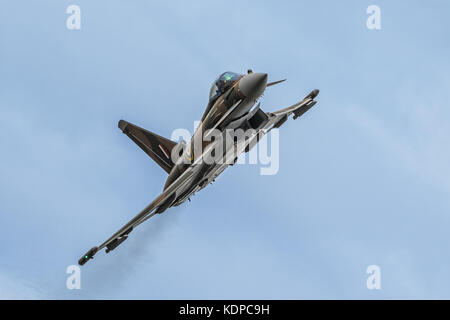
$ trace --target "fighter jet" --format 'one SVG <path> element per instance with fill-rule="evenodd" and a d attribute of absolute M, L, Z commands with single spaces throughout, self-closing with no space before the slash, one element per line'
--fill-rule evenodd
<path fill-rule="evenodd" d="M 263 94 L 266 88 L 284 81 L 267 82 L 268 77 L 267 73 L 258 73 L 248 70 L 246 75 L 232 72 L 226 72 L 220 75 L 213 84 L 210 91 L 209 100 L 199 125 L 195 131 L 189 143 L 182 141 L 178 143 L 149 131 L 123 120 L 118 121 L 118 127 L 168 174 L 162 193 L 155 198 L 151 203 L 103 243 L 91 249 L 78 260 L 79 265 L 83 265 L 88 261 L 93 258 L 96 253 L 105 248 L 107 253 L 113 250 L 126 240 L 130 234 L 136 227 L 156 214 L 161 214 L 169 208 L 180 205 L 197 192 L 211 183 L 228 167 L 234 164 L 240 154 L 250 151 L 266 133 L 284 124 L 291 114 L 294 120 L 301 116 L 316 104 L 315 98 L 319 94 L 319 90 L 315 89 L 299 102 L 293 105 L 275 112 L 263 112 L 258 101 Z M 223 143 L 229 135 L 240 130 L 244 135 L 234 135 L 230 143 Z"/>

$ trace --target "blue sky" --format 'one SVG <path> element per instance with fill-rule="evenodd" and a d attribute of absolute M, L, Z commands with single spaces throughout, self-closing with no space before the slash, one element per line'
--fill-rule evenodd
<path fill-rule="evenodd" d="M 213 298 L 318 298 L 333 299 L 450 298 L 449 252 L 450 204 L 450 90 L 450 27 L 447 16 L 450 8 L 448 1 L 369 1 L 220 1 L 61 1 L 10 1 L 2 1 L 0 13 L 0 143 L 0 223 L 2 230 L 0 269 L 0 298 L 112 299 Z M 119 249 L 107 255 L 101 253 L 82 269 L 82 290 L 66 290 L 66 269 L 88 249 L 106 239 L 159 194 L 167 175 L 117 129 L 117 121 L 122 118 L 168 137 L 176 127 L 192 130 L 193 122 L 202 116 L 211 83 L 223 71 L 245 72 L 248 68 L 269 74 L 270 80 L 289 79 L 284 84 L 268 89 L 262 100 L 262 108 L 269 112 L 298 101 L 313 88 L 321 89 L 317 106 L 298 121 L 289 121 L 280 131 L 280 170 L 276 176 L 260 176 L 258 165 L 234 166 L 188 203 L 166 212 L 138 228 Z M 373 3 L 381 8 L 382 30 L 372 32 L 366 28 L 366 8 Z M 71 31 L 66 28 L 66 7 L 72 3 L 81 7 L 81 30 Z M 366 289 L 367 266 L 380 265 L 382 290 Z"/>

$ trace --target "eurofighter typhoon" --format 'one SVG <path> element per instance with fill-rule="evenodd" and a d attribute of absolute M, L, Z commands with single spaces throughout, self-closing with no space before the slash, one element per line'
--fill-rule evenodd
<path fill-rule="evenodd" d="M 320 90 L 315 89 L 299 102 L 289 107 L 273 112 L 264 112 L 257 103 L 267 87 L 280 83 L 284 80 L 267 83 L 267 73 L 255 73 L 248 69 L 247 75 L 230 72 L 226 72 L 219 76 L 212 86 L 210 91 L 209 100 L 200 122 L 189 143 L 183 141 L 177 143 L 123 120 L 118 121 L 118 127 L 168 174 L 162 193 L 158 196 L 145 208 L 103 243 L 91 249 L 78 260 L 79 265 L 83 265 L 92 258 L 99 251 L 105 248 L 107 253 L 113 250 L 126 240 L 130 234 L 136 227 L 156 214 L 161 214 L 169 208 L 183 203 L 191 196 L 208 185 L 228 167 L 234 164 L 240 154 L 250 151 L 265 134 L 285 123 L 289 116 L 293 114 L 293 119 L 297 119 L 317 103 L 315 99 Z M 227 139 L 231 134 L 233 139 Z"/>

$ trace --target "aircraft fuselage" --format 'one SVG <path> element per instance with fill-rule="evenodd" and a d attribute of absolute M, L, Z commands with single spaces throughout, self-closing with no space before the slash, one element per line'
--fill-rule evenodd
<path fill-rule="evenodd" d="M 242 76 L 232 84 L 225 88 L 224 92 L 210 100 L 199 125 L 192 136 L 189 146 L 184 151 L 184 156 L 189 162 L 182 161 L 174 166 L 166 181 L 165 188 L 175 181 L 184 171 L 191 167 L 193 171 L 193 175 L 189 182 L 182 189 L 178 191 L 176 197 L 170 200 L 172 205 L 179 205 L 195 192 L 203 188 L 220 174 L 227 166 L 220 163 L 209 163 L 202 161 L 206 155 L 211 152 L 214 141 L 208 134 L 215 130 L 223 133 L 229 124 L 239 122 L 239 119 L 244 119 L 255 104 L 257 100 L 263 93 L 267 84 L 267 74 L 263 73 L 250 73 Z M 217 156 L 223 157 L 233 145 L 228 148 L 224 148 L 223 153 Z M 240 128 L 239 123 L 234 129 Z"/>

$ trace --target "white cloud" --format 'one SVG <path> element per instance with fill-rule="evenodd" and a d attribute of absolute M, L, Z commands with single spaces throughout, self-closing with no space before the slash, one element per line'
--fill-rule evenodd
<path fill-rule="evenodd" d="M 397 107 L 393 106 L 390 113 L 384 117 L 362 108 L 352 107 L 347 109 L 348 118 L 362 131 L 369 136 L 385 150 L 389 153 L 388 159 L 393 156 L 396 163 L 414 175 L 450 192 L 450 125 L 448 121 L 448 112 L 443 104 L 430 101 L 407 101 Z"/>
<path fill-rule="evenodd" d="M 47 298 L 43 291 L 33 284 L 3 273 L 0 273 L 0 299 L 5 300 L 27 299 L 28 300 L 43 299 Z"/>

